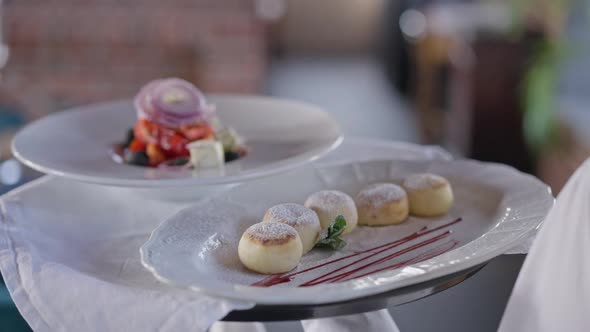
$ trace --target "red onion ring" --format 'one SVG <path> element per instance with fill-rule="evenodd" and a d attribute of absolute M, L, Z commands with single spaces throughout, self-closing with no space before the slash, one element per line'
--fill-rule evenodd
<path fill-rule="evenodd" d="M 203 121 L 214 112 L 214 107 L 208 104 L 202 92 L 189 82 L 175 78 L 153 80 L 143 87 L 135 97 L 134 103 L 139 119 L 146 119 L 161 125 L 169 127 L 176 128 L 182 125 L 188 125 Z"/>

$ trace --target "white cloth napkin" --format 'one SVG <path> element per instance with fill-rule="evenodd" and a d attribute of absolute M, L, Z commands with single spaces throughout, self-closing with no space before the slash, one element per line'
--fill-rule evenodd
<path fill-rule="evenodd" d="M 555 205 L 547 216 L 527 257 L 517 280 L 499 329 L 502 332 L 533 331 L 537 332 L 564 331 L 573 332 L 590 330 L 590 180 L 590 158 L 575 172 L 559 195 Z"/>
<path fill-rule="evenodd" d="M 389 313 L 387 309 L 377 311 L 359 314 L 329 318 L 309 320 L 302 321 L 302 326 L 305 332 L 354 332 L 358 331 L 371 332 L 398 332 L 400 331 Z"/>
<path fill-rule="evenodd" d="M 162 220 L 184 207 L 187 203 L 162 202 L 139 196 L 131 189 L 91 185 L 49 177 L 45 177 L 0 198 L 0 269 L 13 299 L 22 315 L 35 331 L 195 331 L 202 331 L 232 310 L 250 308 L 254 303 L 236 302 L 175 289 L 159 282 L 141 266 L 138 249 Z M 442 149 L 393 142 L 347 139 L 342 147 L 327 157 L 327 161 L 397 158 L 403 159 L 450 158 Z M 338 324 L 338 319 L 330 324 Z"/>
<path fill-rule="evenodd" d="M 184 331 L 188 329 L 202 331 L 233 309 L 252 307 L 254 303 L 241 303 L 177 290 L 157 282 L 154 277 L 141 266 L 138 249 L 145 241 L 151 230 L 172 211 L 182 207 L 171 204 L 138 204 L 138 197 L 129 197 L 128 192 L 116 188 L 98 187 L 91 193 L 84 191 L 87 185 L 45 177 L 38 182 L 60 182 L 59 186 L 44 186 L 48 189 L 39 196 L 66 206 L 71 204 L 71 211 L 52 209 L 25 196 L 14 199 L 3 199 L 1 203 L 2 213 L 0 222 L 3 229 L 0 242 L 0 268 L 13 299 L 23 316 L 35 331 Z M 98 200 L 107 195 L 115 200 Z M 80 207 L 84 209 L 84 213 L 76 211 Z M 85 220 L 80 218 L 80 214 L 86 214 Z M 135 209 L 126 209 L 127 203 Z"/>

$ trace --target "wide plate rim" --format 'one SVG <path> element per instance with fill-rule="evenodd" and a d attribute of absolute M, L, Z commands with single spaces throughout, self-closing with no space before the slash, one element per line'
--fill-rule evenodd
<path fill-rule="evenodd" d="M 147 241 L 140 249 L 141 263 L 148 270 L 160 281 L 177 287 L 199 292 L 204 294 L 242 301 L 251 301 L 258 304 L 269 305 L 277 304 L 286 305 L 323 304 L 344 301 L 377 294 L 430 280 L 463 270 L 472 266 L 484 263 L 500 255 L 514 247 L 527 236 L 538 229 L 555 201 L 550 187 L 535 177 L 519 171 L 512 167 L 502 164 L 467 159 L 451 160 L 412 160 L 374 159 L 363 161 L 353 161 L 352 163 L 367 163 L 387 161 L 425 163 L 468 163 L 482 167 L 491 167 L 501 173 L 510 174 L 542 189 L 539 193 L 537 199 L 543 199 L 539 204 L 539 209 L 534 216 L 521 216 L 518 220 L 534 218 L 534 221 L 526 231 L 522 231 L 508 243 L 500 247 L 493 248 L 478 255 L 473 255 L 459 262 L 451 264 L 444 268 L 440 268 L 430 273 L 425 273 L 390 283 L 386 282 L 357 291 L 343 292 L 334 297 L 326 298 L 316 295 L 323 289 L 342 286 L 344 289 L 356 282 L 364 282 L 371 278 L 376 279 L 390 276 L 398 270 L 386 271 L 358 279 L 336 284 L 328 284 L 299 288 L 281 288 L 281 295 L 277 295 L 276 288 L 263 288 L 225 283 L 229 287 L 221 290 L 213 290 L 202 286 L 182 284 L 170 279 L 158 269 L 150 259 L 149 252 L 164 227 L 178 216 L 201 204 L 207 204 L 210 199 L 203 201 L 181 210 L 161 223 L 152 233 Z M 312 165 L 311 168 L 316 169 L 342 166 L 351 163 L 350 161 L 338 161 L 324 164 Z M 422 263 L 418 263 L 404 268 L 416 268 Z M 481 236 L 467 244 L 470 245 L 480 240 Z M 445 255 L 452 253 L 455 249 Z M 286 302 L 285 298 L 290 298 Z"/>
<path fill-rule="evenodd" d="M 45 174 L 61 177 L 77 181 L 96 184 L 123 187 L 148 188 L 160 188 L 187 187 L 199 185 L 210 185 L 238 183 L 285 172 L 313 162 L 340 146 L 344 139 L 342 129 L 333 116 L 317 105 L 297 100 L 258 95 L 236 94 L 206 94 L 211 99 L 236 99 L 240 98 L 264 101 L 271 101 L 296 105 L 312 109 L 331 120 L 331 124 L 339 133 L 329 141 L 324 142 L 316 147 L 307 151 L 291 157 L 279 160 L 261 167 L 255 168 L 237 175 L 213 177 L 198 177 L 175 179 L 123 179 L 114 177 L 86 175 L 81 172 L 65 172 L 55 167 L 47 166 L 40 162 L 36 161 L 34 157 L 23 154 L 19 146 L 22 137 L 28 135 L 31 129 L 44 123 L 62 117 L 66 117 L 73 113 L 79 113 L 89 109 L 120 107 L 117 105 L 125 105 L 130 103 L 131 99 L 121 99 L 79 106 L 71 108 L 45 116 L 30 123 L 18 131 L 11 142 L 11 150 L 15 158 L 28 167 Z"/>

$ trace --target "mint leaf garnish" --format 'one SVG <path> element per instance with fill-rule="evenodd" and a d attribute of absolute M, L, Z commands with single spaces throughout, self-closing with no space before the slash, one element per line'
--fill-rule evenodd
<path fill-rule="evenodd" d="M 347 242 L 340 238 L 335 238 L 337 239 L 324 239 L 319 241 L 315 246 L 317 248 L 323 248 L 337 250 L 341 249 L 346 246 Z"/>
<path fill-rule="evenodd" d="M 345 229 L 347 223 L 345 219 L 342 215 L 339 215 L 330 225 L 326 230 L 322 231 L 320 237 L 320 241 L 314 246 L 320 248 L 324 248 L 336 250 L 342 249 L 346 245 L 346 241 L 340 238 Z"/>

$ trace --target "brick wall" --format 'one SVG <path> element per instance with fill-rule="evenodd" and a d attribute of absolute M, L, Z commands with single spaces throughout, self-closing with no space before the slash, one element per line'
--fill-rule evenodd
<path fill-rule="evenodd" d="M 266 28 L 254 13 L 254 0 L 52 0 L 4 0 L 4 34 L 11 53 L 7 66 L 3 71 L 3 91 L 15 96 L 25 107 L 31 118 L 71 105 L 132 96 L 145 81 L 160 77 L 177 76 L 194 82 L 206 92 L 225 92 L 256 93 L 261 85 L 267 63 Z"/>

